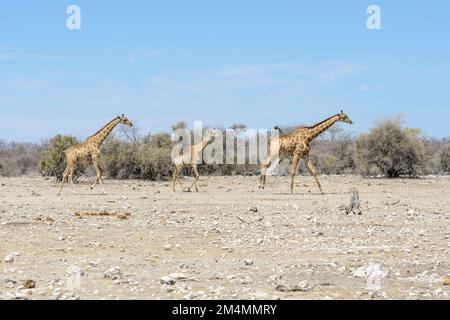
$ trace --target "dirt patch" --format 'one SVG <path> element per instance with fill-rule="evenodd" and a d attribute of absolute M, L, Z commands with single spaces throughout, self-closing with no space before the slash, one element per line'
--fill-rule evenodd
<path fill-rule="evenodd" d="M 89 182 L 83 180 L 75 186 L 77 195 L 66 189 L 58 198 L 58 183 L 40 178 L 0 178 L 8 187 L 0 191 L 0 298 L 55 299 L 362 299 L 449 299 L 450 287 L 445 279 L 450 269 L 450 196 L 450 178 L 402 179 L 364 179 L 353 176 L 319 176 L 325 195 L 320 194 L 312 177 L 296 178 L 295 194 L 289 194 L 289 177 L 269 177 L 266 189 L 258 190 L 258 177 L 200 177 L 199 193 L 172 192 L 170 182 L 104 180 L 107 196 L 89 190 Z M 343 208 L 348 207 L 354 189 L 358 190 L 361 215 L 347 214 Z M 23 283 L 24 279 L 33 279 L 39 286 L 28 290 Z M 112 271 L 120 270 L 120 276 L 104 277 Z M 193 178 L 182 180 L 186 185 Z M 175 280 L 160 282 L 167 277 Z"/>
<path fill-rule="evenodd" d="M 75 217 L 79 218 L 77 219 L 81 219 L 84 217 L 115 217 L 121 220 L 128 220 L 131 216 L 131 214 L 127 212 L 119 212 L 121 213 L 113 212 L 75 212 Z"/>

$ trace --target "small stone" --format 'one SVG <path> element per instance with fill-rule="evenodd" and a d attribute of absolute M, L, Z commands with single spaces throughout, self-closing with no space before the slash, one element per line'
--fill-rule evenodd
<path fill-rule="evenodd" d="M 386 271 L 382 270 L 379 264 L 370 263 L 367 265 L 365 265 L 358 268 L 353 272 L 353 276 L 357 278 L 366 278 L 373 277 L 380 278 L 385 278 L 388 276 L 389 272 L 390 271 Z"/>
<path fill-rule="evenodd" d="M 14 262 L 15 258 L 15 257 L 19 256 L 19 253 L 15 252 L 13 252 L 11 253 L 6 256 L 5 255 L 4 261 L 8 263 L 10 263 Z"/>
<path fill-rule="evenodd" d="M 269 298 L 269 294 L 265 292 L 259 291 L 255 291 L 257 292 L 250 293 L 249 296 L 250 299 L 261 300 L 268 300 Z"/>
<path fill-rule="evenodd" d="M 176 280 L 169 276 L 163 276 L 162 278 L 161 276 L 160 282 L 163 284 L 170 285 L 174 285 L 176 282 Z"/>
<path fill-rule="evenodd" d="M 23 282 L 23 284 L 24 288 L 28 289 L 32 289 L 36 287 L 36 282 L 34 280 L 28 279 Z"/>
<path fill-rule="evenodd" d="M 176 290 L 174 286 L 165 284 L 164 283 L 161 287 L 161 291 L 168 293 L 174 292 Z"/>
<path fill-rule="evenodd" d="M 67 275 L 69 275 L 84 276 L 84 270 L 80 267 L 76 265 L 72 265 L 67 268 Z"/>
<path fill-rule="evenodd" d="M 182 273 L 172 273 L 167 277 L 169 277 L 176 281 L 182 281 L 187 279 L 186 275 L 185 275 Z"/>
<path fill-rule="evenodd" d="M 252 212 L 258 212 L 258 208 L 256 207 L 250 207 L 248 210 Z"/>
<path fill-rule="evenodd" d="M 450 277 L 444 277 L 443 281 L 443 285 L 448 286 L 450 286 Z"/>
<path fill-rule="evenodd" d="M 277 285 L 276 290 L 282 292 L 305 292 L 310 291 L 313 287 L 310 286 L 308 281 L 307 280 L 303 280 L 297 285 L 285 285 L 281 284 Z"/>
<path fill-rule="evenodd" d="M 254 264 L 254 260 L 250 259 L 245 259 L 244 261 L 245 265 L 250 266 Z"/>
<path fill-rule="evenodd" d="M 122 275 L 120 268 L 116 266 L 114 266 L 108 269 L 108 270 L 104 272 L 104 277 L 107 278 L 114 280 L 116 280 L 121 279 Z"/>
<path fill-rule="evenodd" d="M 190 293 L 186 294 L 183 298 L 185 300 L 191 300 L 195 298 L 196 298 L 196 294 L 194 293 Z"/>

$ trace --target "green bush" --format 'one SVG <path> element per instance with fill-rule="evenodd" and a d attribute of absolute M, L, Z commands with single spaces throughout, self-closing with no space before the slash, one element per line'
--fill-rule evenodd
<path fill-rule="evenodd" d="M 170 176 L 172 168 L 171 156 L 172 146 L 172 142 L 169 134 L 158 134 L 156 135 L 150 135 L 144 138 L 141 144 L 139 155 L 139 164 L 140 178 L 154 180 L 168 179 Z"/>
<path fill-rule="evenodd" d="M 369 133 L 361 135 L 358 139 L 356 145 L 356 154 L 360 169 L 363 174 L 370 175 L 375 175 L 380 174 L 392 178 L 404 175 L 415 177 L 422 173 L 426 166 L 424 149 L 420 137 L 420 130 L 416 129 L 404 128 L 400 119 L 388 119 L 379 122 Z"/>
<path fill-rule="evenodd" d="M 79 143 L 79 141 L 74 136 L 57 135 L 44 144 L 44 150 L 41 158 L 40 165 L 40 170 L 44 176 L 54 176 L 59 181 L 61 181 L 63 173 L 65 169 L 66 165 L 66 160 L 63 151 L 68 148 Z M 75 169 L 75 176 L 79 175 L 83 168 L 79 167 Z"/>
<path fill-rule="evenodd" d="M 140 145 L 139 142 L 132 143 L 117 138 L 111 135 L 104 143 L 102 147 L 100 160 L 102 169 L 104 170 L 104 174 L 112 178 L 120 179 L 137 178 L 139 175 L 139 149 Z"/>

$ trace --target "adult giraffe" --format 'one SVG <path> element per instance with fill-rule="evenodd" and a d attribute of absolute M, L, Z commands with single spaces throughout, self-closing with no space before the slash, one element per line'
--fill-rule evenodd
<path fill-rule="evenodd" d="M 337 122 L 353 123 L 351 119 L 342 111 L 341 112 L 326 119 L 313 126 L 307 127 L 301 127 L 288 134 L 281 134 L 277 135 L 270 140 L 269 155 L 261 164 L 260 189 L 264 189 L 266 181 L 266 172 L 275 158 L 279 158 L 279 156 L 286 156 L 292 158 L 291 172 L 290 175 L 291 179 L 290 192 L 293 193 L 294 180 L 300 159 L 304 158 L 307 163 L 308 168 L 311 174 L 314 178 L 322 194 L 323 193 L 322 188 L 318 179 L 316 170 L 309 158 L 310 144 L 313 140 L 336 123 Z"/>
<path fill-rule="evenodd" d="M 63 174 L 62 182 L 60 190 L 58 194 L 59 196 L 61 194 L 65 181 L 68 177 L 73 189 L 73 175 L 74 169 L 77 164 L 81 164 L 85 162 L 92 163 L 96 171 L 96 179 L 91 187 L 91 191 L 99 182 L 102 187 L 102 191 L 106 194 L 105 190 L 103 188 L 102 179 L 102 169 L 99 164 L 100 156 L 100 148 L 102 144 L 111 132 L 117 125 L 121 124 L 129 126 L 133 126 L 133 123 L 122 114 L 122 115 L 113 119 L 93 135 L 89 137 L 82 143 L 71 147 L 65 150 L 64 151 L 67 163 L 66 168 Z"/>

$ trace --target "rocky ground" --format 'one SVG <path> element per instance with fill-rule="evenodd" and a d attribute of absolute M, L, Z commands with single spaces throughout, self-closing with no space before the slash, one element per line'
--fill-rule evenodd
<path fill-rule="evenodd" d="M 320 177 L 326 195 L 320 195 L 312 177 L 297 177 L 296 195 L 289 194 L 288 177 L 268 177 L 268 187 L 263 191 L 256 189 L 258 177 L 202 177 L 198 193 L 172 192 L 169 182 L 127 181 L 105 180 L 106 196 L 98 189 L 89 192 L 87 182 L 76 185 L 77 195 L 66 188 L 62 196 L 57 196 L 58 185 L 54 181 L 41 178 L 0 178 L 0 298 L 5 299 L 414 299 L 448 299 L 450 268 L 450 177 L 440 177 L 411 180 L 366 179 L 350 177 Z M 362 215 L 344 213 L 355 187 L 359 192 Z"/>

